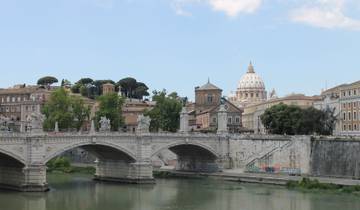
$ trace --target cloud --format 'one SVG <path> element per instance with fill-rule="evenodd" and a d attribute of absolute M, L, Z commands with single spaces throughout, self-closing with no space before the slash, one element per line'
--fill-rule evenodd
<path fill-rule="evenodd" d="M 208 4 L 209 3 L 215 11 L 221 11 L 225 12 L 228 16 L 232 17 L 236 17 L 238 14 L 243 13 L 252 13 L 256 11 L 260 6 L 262 2 L 262 0 L 209 0 Z"/>
<path fill-rule="evenodd" d="M 210 6 L 214 11 L 218 11 L 223 12 L 228 16 L 231 17 L 235 17 L 239 15 L 241 13 L 245 13 L 249 14 L 254 12 L 261 6 L 262 0 L 173 0 L 173 7 L 178 15 L 183 15 L 188 16 L 192 14 L 184 10 L 184 6 L 186 5 L 193 4 L 205 4 Z"/>
<path fill-rule="evenodd" d="M 346 0 L 316 0 L 315 3 L 305 5 L 299 8 L 294 9 L 290 13 L 290 17 L 292 21 L 302 23 L 316 27 L 326 28 L 331 29 L 340 28 L 354 30 L 360 30 L 360 20 L 359 20 L 346 16 L 344 12 L 345 8 Z"/>

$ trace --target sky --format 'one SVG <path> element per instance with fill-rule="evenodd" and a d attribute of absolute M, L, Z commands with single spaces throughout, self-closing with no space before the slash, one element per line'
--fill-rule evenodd
<path fill-rule="evenodd" d="M 0 0 L 0 87 L 9 87 L 19 83 L 35 84 L 39 77 L 50 75 L 75 82 L 81 78 L 88 77 L 95 79 L 111 79 L 116 81 L 129 76 L 146 83 L 151 90 L 160 90 L 164 88 L 169 92 L 176 91 L 181 95 L 194 99 L 194 87 L 204 85 L 209 78 L 212 83 L 223 89 L 224 96 L 235 90 L 241 77 L 246 71 L 251 60 L 256 71 L 264 80 L 268 93 L 274 88 L 279 96 L 295 93 L 310 95 L 320 94 L 321 90 L 340 84 L 360 80 L 360 0 L 30 0 Z"/>

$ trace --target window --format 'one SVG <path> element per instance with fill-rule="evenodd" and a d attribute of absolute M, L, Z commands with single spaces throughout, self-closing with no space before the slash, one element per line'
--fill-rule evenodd
<path fill-rule="evenodd" d="M 252 92 L 251 94 L 251 98 L 253 98 L 254 94 Z"/>
<path fill-rule="evenodd" d="M 236 117 L 236 121 L 235 119 L 236 123 L 240 123 L 240 118 L 238 117 Z"/>
<path fill-rule="evenodd" d="M 357 102 L 354 102 L 353 105 L 353 107 L 357 107 Z"/>
<path fill-rule="evenodd" d="M 346 131 L 346 125 L 344 125 L 343 128 L 344 131 Z"/>
<path fill-rule="evenodd" d="M 232 118 L 230 116 L 228 119 L 228 124 L 231 124 L 232 122 Z"/>
<path fill-rule="evenodd" d="M 351 91 L 348 91 L 348 95 L 351 96 Z"/>
<path fill-rule="evenodd" d="M 343 108 L 346 108 L 346 103 L 344 103 L 343 106 Z"/>
<path fill-rule="evenodd" d="M 213 123 L 217 123 L 215 122 L 217 121 L 215 117 L 213 119 Z"/>
<path fill-rule="evenodd" d="M 357 112 L 354 112 L 353 116 L 354 120 L 357 120 Z"/>
<path fill-rule="evenodd" d="M 256 93 L 256 97 L 259 97 L 259 93 Z"/>
<path fill-rule="evenodd" d="M 17 100 L 19 103 L 21 101 L 21 97 L 18 97 Z"/>
<path fill-rule="evenodd" d="M 352 131 L 352 125 L 349 125 L 349 131 Z"/>
<path fill-rule="evenodd" d="M 4 102 L 4 98 L 2 96 L 1 102 L 2 100 L 2 104 Z"/>
<path fill-rule="evenodd" d="M 357 125 L 355 123 L 354 128 L 354 130 L 357 131 Z"/>
<path fill-rule="evenodd" d="M 214 102 L 213 101 L 213 95 L 212 94 L 208 94 L 207 98 L 207 102 L 210 103 Z"/>
<path fill-rule="evenodd" d="M 346 113 L 344 111 L 343 115 L 343 119 L 345 122 L 346 118 Z"/>
<path fill-rule="evenodd" d="M 353 93 L 355 95 L 357 95 L 357 90 L 354 90 Z"/>
<path fill-rule="evenodd" d="M 8 95 L 7 100 L 7 102 L 10 102 L 10 97 Z"/>
<path fill-rule="evenodd" d="M 15 102 L 15 97 L 12 97 L 12 102 Z"/>
<path fill-rule="evenodd" d="M 348 115 L 348 120 L 351 121 L 352 117 L 351 116 L 351 112 L 349 112 Z"/>
<path fill-rule="evenodd" d="M 346 96 L 346 92 L 344 90 L 343 95 L 344 96 Z"/>

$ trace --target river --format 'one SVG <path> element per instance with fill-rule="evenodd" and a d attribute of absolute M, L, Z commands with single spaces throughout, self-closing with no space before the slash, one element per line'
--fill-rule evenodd
<path fill-rule="evenodd" d="M 156 185 L 126 185 L 113 183 L 99 182 L 92 181 L 91 176 L 81 175 L 49 174 L 48 181 L 51 187 L 51 191 L 44 193 L 25 193 L 9 191 L 0 191 L 0 210 L 196 210 L 315 210 L 360 210 L 360 196 L 341 193 L 327 192 L 303 192 L 295 190 L 289 190 L 284 187 L 252 184 L 243 184 L 218 180 L 206 179 L 158 179 Z"/>

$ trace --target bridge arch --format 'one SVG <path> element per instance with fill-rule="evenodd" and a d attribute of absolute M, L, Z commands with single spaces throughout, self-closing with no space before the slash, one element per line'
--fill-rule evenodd
<path fill-rule="evenodd" d="M 11 152 L 3 149 L 1 147 L 0 150 L 0 159 L 3 158 L 9 158 L 9 159 L 17 162 L 22 164 L 24 167 L 26 164 L 26 163 L 24 159 L 22 157 Z"/>
<path fill-rule="evenodd" d="M 75 143 L 61 148 L 56 150 L 52 153 L 44 158 L 44 163 L 46 163 L 52 159 L 62 154 L 67 151 L 69 151 L 76 148 L 82 148 L 98 157 L 99 159 L 99 156 L 104 155 L 104 153 L 107 149 L 108 152 L 114 152 L 118 154 L 119 155 L 124 155 L 121 157 L 128 159 L 129 162 L 136 162 L 136 155 L 128 149 L 119 145 L 107 142 L 98 142 L 94 143 L 90 142 L 83 142 L 79 143 Z M 101 149 L 106 150 L 102 152 L 96 151 L 96 149 L 97 149 Z"/>
<path fill-rule="evenodd" d="M 183 146 L 191 146 L 198 147 L 198 148 L 203 150 L 214 156 L 215 158 L 219 158 L 220 156 L 213 148 L 205 144 L 200 143 L 196 142 L 185 142 L 181 141 L 183 142 L 173 142 L 160 147 L 154 151 L 152 153 L 152 157 L 157 155 L 162 151 L 167 149 L 171 150 L 173 148 Z"/>
<path fill-rule="evenodd" d="M 211 146 L 197 142 L 189 142 L 179 141 L 175 142 L 161 146 L 152 153 L 152 156 L 158 155 L 162 151 L 166 149 L 170 150 L 177 155 L 177 162 L 175 168 L 177 170 L 183 171 L 202 172 L 215 172 L 220 171 L 220 168 L 216 161 L 221 157 Z"/>

